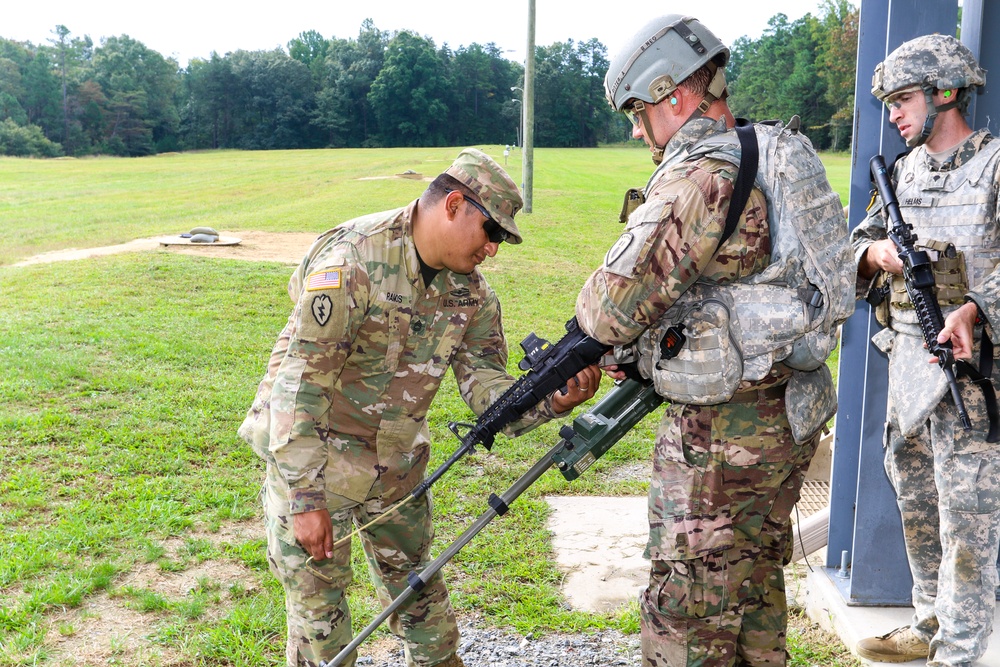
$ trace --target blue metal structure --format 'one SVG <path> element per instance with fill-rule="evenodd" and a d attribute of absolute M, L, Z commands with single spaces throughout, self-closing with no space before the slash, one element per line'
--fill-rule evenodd
<path fill-rule="evenodd" d="M 879 328 L 869 307 L 863 300 L 843 328 L 839 375 L 839 402 L 831 479 L 830 524 L 825 571 L 850 605 L 909 605 L 912 582 L 903 547 L 901 523 L 894 496 L 884 471 L 882 442 L 886 410 L 887 360 L 869 341 Z M 904 41 L 928 33 L 956 34 L 959 14 L 958 0 L 862 0 L 860 7 L 858 66 L 849 214 L 851 228 L 863 221 L 871 193 L 869 159 L 879 153 L 890 163 L 906 146 L 888 119 L 884 106 L 870 94 L 871 75 L 876 65 Z M 1000 76 L 1000 44 L 988 38 L 990 27 L 1000 27 L 1000 3 L 983 0 L 963 0 L 961 38 L 988 71 L 986 89 L 972 102 L 970 124 L 974 129 L 986 126 L 996 135 L 1000 109 L 1000 95 L 995 94 Z M 844 563 L 850 564 L 846 572 L 841 567 Z"/>

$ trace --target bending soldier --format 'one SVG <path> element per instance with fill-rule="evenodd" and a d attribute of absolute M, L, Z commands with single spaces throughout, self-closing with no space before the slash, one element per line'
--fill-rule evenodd
<path fill-rule="evenodd" d="M 319 237 L 289 281 L 288 292 L 295 307 L 271 354 L 270 365 L 239 433 L 266 463 L 264 499 L 268 563 L 285 590 L 288 631 L 286 655 L 288 667 L 315 667 L 336 655 L 351 642 L 351 622 L 345 591 L 352 578 L 349 540 L 337 549 L 332 546 L 358 526 L 390 514 L 360 534 L 379 596 L 386 605 L 407 588 L 407 574 L 425 568 L 433 537 L 429 492 L 391 513 L 387 511 L 423 480 L 431 443 L 425 415 L 449 366 L 454 373 L 463 399 L 479 415 L 515 381 L 506 373 L 507 353 L 498 299 L 477 266 L 497 253 L 502 242 L 521 243 L 521 234 L 513 219 L 523 202 L 515 184 L 497 163 L 479 150 L 467 149 L 408 206 L 347 221 Z M 390 619 L 390 629 L 403 639 L 408 667 L 460 667 L 457 626 L 442 576 L 437 575 Z M 556 392 L 507 428 L 508 435 L 518 435 L 594 396 L 601 372 L 592 365 L 569 382 L 566 395 Z"/>

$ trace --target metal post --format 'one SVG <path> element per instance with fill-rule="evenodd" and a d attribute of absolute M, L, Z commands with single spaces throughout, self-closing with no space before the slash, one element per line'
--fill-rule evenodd
<path fill-rule="evenodd" d="M 519 114 L 517 132 L 517 146 L 522 149 L 522 156 L 524 146 L 522 139 L 524 124 L 524 91 L 521 87 L 513 86 L 510 91 L 519 91 L 521 94 L 521 98 L 512 98 L 512 101 L 518 102 L 519 106 Z M 522 191 L 523 189 L 523 181 L 522 183 Z"/>
<path fill-rule="evenodd" d="M 524 122 L 523 134 L 524 142 L 522 157 L 522 186 L 524 202 L 523 212 L 532 213 L 533 168 L 534 126 L 534 86 L 535 64 L 535 0 L 528 0 L 528 27 L 526 55 L 525 61 L 524 96 L 522 111 Z"/>

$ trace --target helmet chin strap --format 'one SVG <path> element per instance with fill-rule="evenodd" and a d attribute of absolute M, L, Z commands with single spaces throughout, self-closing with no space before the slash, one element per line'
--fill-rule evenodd
<path fill-rule="evenodd" d="M 713 64 L 708 65 L 713 69 L 713 75 L 705 94 L 697 107 L 681 126 L 682 128 L 692 121 L 703 116 L 715 101 L 721 98 L 726 91 L 727 86 L 724 69 L 718 68 Z M 652 160 L 656 166 L 662 163 L 667 141 L 660 145 L 656 143 L 650 122 L 646 113 L 645 105 L 640 106 L 641 102 L 636 102 L 635 107 L 641 121 L 645 135 L 652 145 Z"/>
<path fill-rule="evenodd" d="M 956 95 L 954 100 L 940 105 L 935 105 L 933 101 L 933 92 L 936 88 L 928 87 L 923 88 L 927 110 L 928 112 L 923 124 L 920 135 L 906 142 L 907 146 L 911 148 L 924 144 L 928 139 L 932 131 L 937 116 L 939 112 L 959 107 L 958 95 Z M 950 95 L 950 91 L 946 91 L 946 95 Z"/>

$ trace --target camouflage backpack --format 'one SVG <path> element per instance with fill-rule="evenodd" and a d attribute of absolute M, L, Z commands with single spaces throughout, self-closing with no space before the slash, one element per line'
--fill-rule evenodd
<path fill-rule="evenodd" d="M 787 125 L 753 124 L 760 153 L 755 184 L 766 197 L 772 248 L 772 263 L 762 272 L 726 285 L 696 282 L 638 342 L 640 373 L 654 380 L 659 394 L 678 402 L 707 405 L 728 402 L 742 380 L 761 381 L 777 361 L 799 371 L 813 371 L 822 367 L 837 343 L 840 325 L 853 313 L 856 270 L 847 224 L 838 195 L 831 190 L 823 165 L 807 137 L 799 133 L 797 116 Z M 705 138 L 679 159 L 714 158 L 740 165 L 741 147 L 735 130 Z M 672 347 L 679 331 L 685 343 Z"/>

